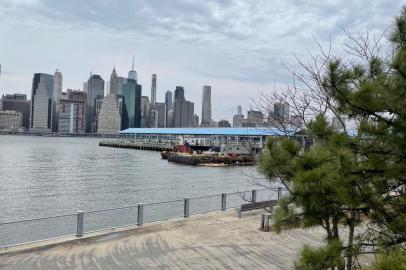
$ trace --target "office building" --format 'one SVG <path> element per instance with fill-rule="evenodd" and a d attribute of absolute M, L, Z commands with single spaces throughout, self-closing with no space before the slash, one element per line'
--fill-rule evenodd
<path fill-rule="evenodd" d="M 137 81 L 137 73 L 134 69 L 134 57 L 133 55 L 132 62 L 132 68 L 129 72 L 128 75 L 128 79 L 131 79 Z"/>
<path fill-rule="evenodd" d="M 154 74 L 152 75 L 151 90 L 151 103 L 152 107 L 155 107 L 156 99 L 156 92 L 157 82 L 157 78 L 156 74 Z"/>
<path fill-rule="evenodd" d="M 279 102 L 274 104 L 274 110 L 273 115 L 274 113 L 274 120 L 278 122 L 284 122 L 288 121 L 289 117 L 289 105 L 290 104 L 286 103 Z"/>
<path fill-rule="evenodd" d="M 60 100 L 59 108 L 58 121 L 58 133 L 67 133 L 78 134 L 85 133 L 86 127 L 86 113 L 87 95 L 84 91 L 74 90 L 68 89 L 66 93 L 63 94 Z"/>
<path fill-rule="evenodd" d="M 4 110 L 6 111 L 0 111 L 0 131 L 1 129 L 8 130 L 19 130 L 22 126 L 22 121 L 23 117 L 21 112 L 14 111 L 8 110 Z"/>
<path fill-rule="evenodd" d="M 210 126 L 212 118 L 211 111 L 211 86 L 206 86 L 208 85 L 204 86 L 203 86 L 202 105 L 202 114 L 201 125 L 204 126 Z"/>
<path fill-rule="evenodd" d="M 184 92 L 184 88 L 181 86 L 176 86 L 174 93 L 174 102 L 181 101 L 185 101 Z"/>
<path fill-rule="evenodd" d="M 190 102 L 191 101 L 186 101 L 184 94 L 184 88 L 180 86 L 176 86 L 176 88 L 174 92 L 173 119 L 173 127 L 193 127 L 194 125 L 194 103 Z"/>
<path fill-rule="evenodd" d="M 6 110 L 19 112 L 22 113 L 22 128 L 29 129 L 30 106 L 30 102 L 27 99 L 27 95 L 21 94 L 12 94 L 10 95 L 3 95 L 0 99 L 0 111 L 6 111 Z"/>
<path fill-rule="evenodd" d="M 232 126 L 231 125 L 229 121 L 227 120 L 220 120 L 218 123 L 218 127 L 224 128 L 228 128 Z"/>
<path fill-rule="evenodd" d="M 155 104 L 155 110 L 157 115 L 155 116 L 157 120 L 156 121 L 156 127 L 161 128 L 162 128 L 166 127 L 166 107 L 165 103 L 157 102 Z"/>
<path fill-rule="evenodd" d="M 150 108 L 150 104 L 149 97 L 147 96 L 142 96 L 141 99 L 141 127 L 149 127 L 148 119 Z"/>
<path fill-rule="evenodd" d="M 53 125 L 52 131 L 57 133 L 58 129 L 58 117 L 60 100 L 62 93 L 62 74 L 58 69 L 54 72 L 53 81 L 53 118 L 52 116 L 53 121 Z"/>
<path fill-rule="evenodd" d="M 237 107 L 237 115 L 236 113 L 233 117 L 233 127 L 235 128 L 242 127 L 245 120 L 244 119 L 244 115 L 242 113 L 242 107 L 243 106 L 239 105 Z"/>
<path fill-rule="evenodd" d="M 87 107 L 86 126 L 87 124 L 86 133 L 96 133 L 98 129 L 97 128 L 98 121 L 97 108 L 100 107 L 102 100 L 104 96 L 104 81 L 100 75 L 91 75 L 88 81 L 87 87 L 88 89 L 87 103 Z M 96 103 L 100 103 L 97 105 Z"/>
<path fill-rule="evenodd" d="M 174 117 L 173 121 L 174 121 L 173 127 L 193 127 L 194 125 L 194 103 L 193 103 L 189 101 L 176 101 L 174 107 Z"/>
<path fill-rule="evenodd" d="M 199 127 L 199 116 L 196 114 L 194 114 L 194 120 L 193 127 Z"/>
<path fill-rule="evenodd" d="M 122 92 L 121 115 L 122 116 L 121 121 L 121 130 L 129 128 L 137 128 L 141 127 L 142 109 L 141 100 L 142 90 L 142 86 L 136 83 L 138 82 L 129 78 L 123 86 Z"/>
<path fill-rule="evenodd" d="M 115 69 L 114 67 L 110 77 L 109 89 L 110 90 L 106 92 L 110 94 L 117 95 L 118 93 L 118 77 Z"/>
<path fill-rule="evenodd" d="M 102 134 L 119 134 L 120 130 L 121 123 L 121 119 L 117 95 L 111 94 L 104 98 L 101 107 L 99 115 L 97 133 Z"/>
<path fill-rule="evenodd" d="M 166 124 L 165 127 L 171 127 L 171 122 L 169 118 L 169 112 L 172 111 L 173 108 L 172 103 L 172 92 L 168 90 L 165 94 L 165 115 L 166 121 L 165 119 Z"/>
<path fill-rule="evenodd" d="M 41 73 L 35 73 L 33 79 L 31 95 L 30 125 L 30 129 L 37 130 L 48 131 L 52 131 L 53 117 L 53 98 L 54 96 L 53 91 L 54 87 L 53 76 L 49 74 Z"/>

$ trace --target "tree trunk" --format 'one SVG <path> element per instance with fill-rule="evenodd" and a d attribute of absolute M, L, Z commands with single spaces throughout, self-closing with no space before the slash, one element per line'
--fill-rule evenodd
<path fill-rule="evenodd" d="M 354 232 L 355 228 L 355 224 L 354 220 L 355 216 L 354 213 L 351 213 L 351 220 L 349 224 L 349 232 L 348 241 L 348 245 L 346 253 L 347 260 L 346 264 L 346 268 L 347 270 L 351 270 L 352 268 L 353 249 Z"/>

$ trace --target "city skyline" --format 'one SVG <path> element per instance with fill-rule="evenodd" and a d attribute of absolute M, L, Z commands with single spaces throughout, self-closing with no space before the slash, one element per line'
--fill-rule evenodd
<path fill-rule="evenodd" d="M 368 26 L 377 32 L 386 30 L 393 17 L 401 7 L 401 1 L 376 1 L 365 7 L 359 1 L 348 3 L 332 1 L 309 4 L 301 1 L 289 3 L 272 3 L 268 1 L 226 1 L 222 3 L 173 1 L 169 4 L 162 2 L 138 2 L 124 1 L 118 6 L 108 2 L 103 3 L 83 2 L 80 6 L 72 2 L 56 3 L 49 1 L 5 1 L 0 4 L 0 35 L 2 39 L 0 46 L 2 73 L 0 84 L 0 94 L 19 92 L 30 95 L 32 74 L 38 72 L 51 73 L 57 68 L 63 72 L 65 85 L 74 89 L 82 89 L 82 82 L 86 80 L 91 70 L 105 79 L 109 78 L 113 66 L 123 75 L 131 68 L 131 55 L 135 55 L 135 69 L 138 74 L 138 79 L 146 89 L 150 89 L 150 75 L 156 73 L 159 77 L 158 97 L 163 97 L 165 91 L 174 89 L 175 85 L 183 85 L 190 95 L 190 100 L 195 101 L 196 108 L 201 108 L 201 85 L 213 85 L 213 119 L 230 118 L 234 113 L 236 104 L 241 104 L 246 111 L 250 106 L 250 98 L 255 98 L 259 91 L 271 91 L 276 86 L 291 83 L 289 73 L 282 67 L 281 60 L 290 65 L 293 60 L 292 52 L 303 56 L 319 50 L 313 38 L 318 38 L 323 46 L 329 42 L 331 36 L 332 42 L 343 39 L 343 28 L 355 32 L 365 30 Z M 322 15 L 334 12 L 333 16 Z M 19 16 L 23 11 L 26 16 Z"/>

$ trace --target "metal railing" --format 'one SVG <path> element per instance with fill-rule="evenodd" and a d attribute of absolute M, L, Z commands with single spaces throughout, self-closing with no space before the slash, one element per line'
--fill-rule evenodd
<path fill-rule="evenodd" d="M 224 193 L 212 195 L 179 199 L 152 203 L 141 203 L 126 206 L 88 211 L 79 211 L 75 214 L 67 214 L 4 222 L 0 223 L 0 247 L 6 247 L 19 244 L 67 236 L 71 236 L 82 237 L 88 233 L 134 225 L 142 226 L 146 223 L 182 217 L 187 218 L 192 215 L 230 209 L 238 207 L 247 202 L 255 202 L 280 199 L 283 195 L 283 188 L 260 189 L 230 193 Z"/>

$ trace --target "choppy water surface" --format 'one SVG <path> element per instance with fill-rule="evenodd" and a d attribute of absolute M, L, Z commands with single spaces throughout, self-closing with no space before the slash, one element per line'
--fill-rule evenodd
<path fill-rule="evenodd" d="M 9 221 L 69 213 L 74 213 L 79 210 L 86 211 L 144 203 L 180 199 L 186 196 L 193 197 L 253 189 L 252 180 L 246 175 L 256 175 L 256 167 L 237 167 L 217 168 L 195 167 L 169 163 L 165 160 L 161 160 L 159 152 L 99 147 L 97 138 L 76 138 L 21 136 L 0 136 L 0 223 Z M 0 246 L 5 244 L 4 235 L 16 234 L 15 225 L 7 229 L 0 228 Z M 160 211 L 161 207 L 157 207 L 154 211 Z"/>

